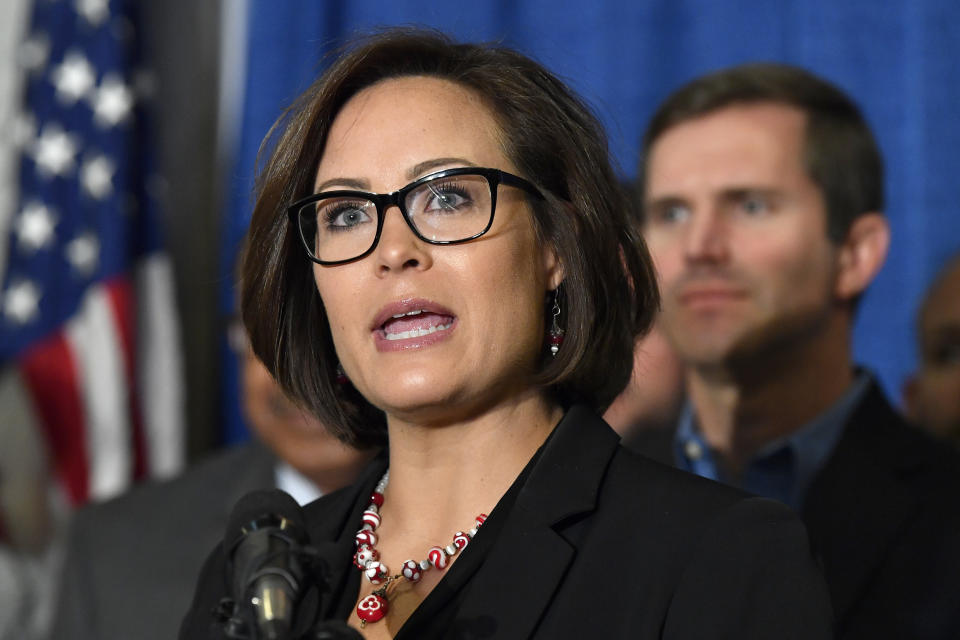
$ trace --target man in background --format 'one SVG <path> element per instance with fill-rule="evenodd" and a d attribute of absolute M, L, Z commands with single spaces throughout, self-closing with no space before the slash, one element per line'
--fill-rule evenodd
<path fill-rule="evenodd" d="M 647 334 L 637 340 L 634 350 L 634 364 L 631 378 L 623 392 L 616 398 L 604 414 L 604 419 L 621 435 L 624 446 L 633 448 L 633 438 L 643 438 L 643 432 L 650 429 L 657 430 L 670 429 L 674 427 L 683 405 L 684 395 L 684 380 L 682 363 L 664 335 L 661 327 L 657 323 Z"/>
<path fill-rule="evenodd" d="M 839 89 L 800 69 L 779 65 L 746 65 L 701 77 L 670 96 L 655 114 L 645 134 L 640 173 L 645 236 L 657 267 L 663 293 L 661 327 L 685 364 L 689 404 L 673 432 L 653 433 L 636 448 L 688 470 L 791 505 L 802 515 L 830 586 L 839 638 L 960 638 L 960 457 L 905 423 L 889 404 L 874 377 L 852 363 L 851 336 L 857 302 L 884 262 L 891 234 L 883 210 L 882 164 L 877 145 L 858 108 Z"/>
<path fill-rule="evenodd" d="M 904 389 L 904 398 L 908 417 L 917 425 L 960 446 L 960 255 L 956 255 L 939 273 L 925 295 L 917 317 L 917 332 L 920 361 L 919 369 L 907 382 Z"/>
<path fill-rule="evenodd" d="M 303 504 L 350 483 L 376 452 L 356 450 L 341 443 L 318 422 L 290 402 L 246 344 L 244 330 L 238 325 L 231 329 L 231 339 L 242 360 L 244 414 L 256 437 L 254 441 L 202 462 L 175 480 L 141 487 L 118 499 L 79 511 L 72 524 L 52 637 L 57 640 L 167 640 L 177 636 L 181 620 L 190 604 L 199 570 L 214 546 L 222 540 L 233 504 L 251 490 L 279 487 Z"/>

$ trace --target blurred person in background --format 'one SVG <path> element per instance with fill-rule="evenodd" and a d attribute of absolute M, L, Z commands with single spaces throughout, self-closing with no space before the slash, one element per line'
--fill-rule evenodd
<path fill-rule="evenodd" d="M 649 332 L 635 341 L 633 367 L 630 380 L 625 388 L 614 400 L 604 413 L 604 420 L 620 434 L 625 447 L 631 450 L 633 439 L 638 432 L 649 430 L 670 430 L 675 424 L 684 402 L 684 376 L 682 363 L 675 351 L 666 339 L 659 321 L 655 321 Z M 642 234 L 642 213 L 635 182 L 626 180 L 620 184 L 625 193 L 630 213 L 629 221 Z"/>
<path fill-rule="evenodd" d="M 47 629 L 58 562 L 62 555 L 60 541 L 69 510 L 66 500 L 57 490 L 49 465 L 42 429 L 36 424 L 18 373 L 11 367 L 0 374 L 0 481 L 0 640 L 20 640 L 43 637 Z"/>
<path fill-rule="evenodd" d="M 604 414 L 604 419 L 621 435 L 623 445 L 629 449 L 638 433 L 648 430 L 666 431 L 675 426 L 684 402 L 684 375 L 682 363 L 673 348 L 666 339 L 658 322 L 651 328 L 650 332 L 637 341 L 634 351 L 634 362 L 631 378 L 623 392 L 616 398 Z"/>
<path fill-rule="evenodd" d="M 959 638 L 960 629 L 960 460 L 955 452 L 907 425 L 889 403 L 872 375 L 851 362 L 852 327 L 857 302 L 885 261 L 890 235 L 883 209 L 882 161 L 875 141 L 857 106 L 837 88 L 803 70 L 783 65 L 744 65 L 700 77 L 672 94 L 655 113 L 644 138 L 640 171 L 646 238 L 657 267 L 663 297 L 661 327 L 685 364 L 689 403 L 675 430 L 666 438 L 654 431 L 638 449 L 681 468 L 782 501 L 802 514 L 831 591 L 839 638 Z"/>
<path fill-rule="evenodd" d="M 327 431 L 322 423 L 293 405 L 250 349 L 242 326 L 237 320 L 230 326 L 230 341 L 242 362 L 242 402 L 245 416 L 256 438 L 202 462 L 175 479 L 139 487 L 120 498 L 80 510 L 71 524 L 52 637 L 57 640 L 167 639 L 175 637 L 182 616 L 188 605 L 199 568 L 209 549 L 222 539 L 232 506 L 245 493 L 258 489 L 279 487 L 304 504 L 350 483 L 377 451 L 348 447 Z"/>
<path fill-rule="evenodd" d="M 936 435 L 950 440 L 960 447 L 960 255 L 955 255 L 939 273 L 925 295 L 917 317 L 917 333 L 920 362 L 919 370 L 908 379 L 904 389 L 904 398 L 907 415 L 912 422 Z"/>

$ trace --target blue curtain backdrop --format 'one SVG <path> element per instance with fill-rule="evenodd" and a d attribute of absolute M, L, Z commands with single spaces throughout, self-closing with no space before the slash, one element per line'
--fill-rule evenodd
<path fill-rule="evenodd" d="M 224 219 L 223 278 L 229 283 L 234 253 L 249 220 L 253 168 L 258 145 L 279 112 L 323 69 L 323 56 L 354 33 L 385 25 L 427 25 L 464 40 L 497 40 L 531 55 L 564 78 L 592 104 L 608 129 L 612 151 L 625 177 L 635 175 L 638 140 L 653 109 L 670 91 L 698 74 L 746 61 L 780 61 L 804 66 L 838 84 L 858 101 L 878 135 L 887 166 L 887 211 L 893 227 L 893 245 L 884 269 L 865 297 L 855 331 L 855 358 L 877 372 L 893 398 L 899 399 L 900 384 L 914 366 L 913 315 L 926 284 L 948 255 L 960 249 L 960 156 L 960 125 L 956 122 L 960 95 L 960 5 L 949 0 L 786 0 L 776 1 L 622 0 L 590 3 L 570 0 L 493 0 L 486 2 L 429 2 L 417 0 L 249 0 L 245 91 L 238 155 L 228 183 L 228 212 Z M 226 440 L 244 439 L 246 432 L 236 406 L 235 369 L 228 355 L 225 393 Z M 225 287 L 222 302 L 225 313 L 233 307 L 233 292 Z"/>

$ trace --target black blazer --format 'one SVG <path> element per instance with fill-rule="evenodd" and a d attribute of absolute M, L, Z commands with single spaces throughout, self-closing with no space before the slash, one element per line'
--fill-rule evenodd
<path fill-rule="evenodd" d="M 801 510 L 815 552 L 824 569 L 833 604 L 839 638 L 960 639 L 960 454 L 907 424 L 889 404 L 879 386 L 874 382 L 850 416 L 835 450 L 813 482 Z M 639 434 L 630 443 L 631 448 L 662 461 L 673 463 L 673 429 Z"/>
<path fill-rule="evenodd" d="M 831 618 L 826 588 L 808 550 L 806 531 L 792 512 L 784 506 L 673 469 L 630 453 L 619 446 L 617 434 L 586 408 L 575 407 L 567 413 L 545 445 L 508 511 L 492 512 L 486 528 L 496 515 L 501 519 L 496 537 L 451 614 L 454 624 L 438 628 L 422 615 L 416 629 L 410 629 L 417 612 L 397 634 L 396 638 L 539 638 L 553 640 L 567 638 L 796 638 L 805 640 L 830 637 Z M 347 572 L 358 573 L 351 563 L 354 536 L 371 490 L 383 471 L 382 458 L 357 484 L 314 502 L 304 510 L 315 543 L 325 548 L 331 571 L 329 582 L 342 590 L 320 606 L 320 619 L 350 610 L 358 595 L 356 579 L 348 590 Z M 181 630 L 181 639 L 217 638 L 210 612 L 226 591 L 222 553 L 217 549 L 204 568 L 192 608 Z M 425 607 L 440 589 L 441 582 L 420 607 Z M 465 548 L 461 563 L 474 547 Z"/>

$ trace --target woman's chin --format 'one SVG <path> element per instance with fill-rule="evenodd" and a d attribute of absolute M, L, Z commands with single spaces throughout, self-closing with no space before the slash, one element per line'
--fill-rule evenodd
<path fill-rule="evenodd" d="M 441 408 L 453 405 L 458 394 L 448 381 L 436 380 L 431 377 L 422 377 L 416 380 L 394 379 L 388 388 L 376 389 L 365 396 L 389 417 L 416 422 L 418 417 L 435 416 Z"/>

